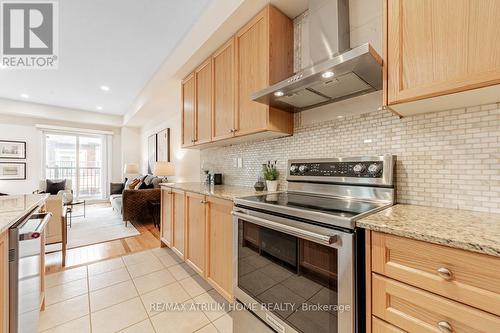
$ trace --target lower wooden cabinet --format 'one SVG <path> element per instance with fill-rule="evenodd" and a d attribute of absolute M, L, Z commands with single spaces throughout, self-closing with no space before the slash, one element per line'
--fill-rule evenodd
<path fill-rule="evenodd" d="M 206 198 L 208 203 L 207 210 L 207 266 L 206 273 L 208 282 L 220 293 L 227 299 L 232 299 L 233 295 L 233 226 L 231 213 L 233 205 L 231 201 L 210 197 Z"/>
<path fill-rule="evenodd" d="M 223 296 L 229 301 L 233 302 L 233 228 L 231 211 L 233 206 L 232 201 L 180 190 L 163 187 L 161 200 L 162 208 L 161 241 L 175 252 L 199 274 L 203 277 Z"/>
<path fill-rule="evenodd" d="M 371 317 L 371 327 L 368 327 L 367 332 L 417 332 L 474 333 L 500 332 L 500 293 L 498 277 L 500 273 L 500 258 L 430 243 L 368 230 L 366 249 L 367 253 L 367 286 L 367 323 Z"/>
<path fill-rule="evenodd" d="M 169 247 L 173 246 L 172 245 L 173 227 L 172 204 L 172 189 L 168 188 L 162 188 L 161 193 L 161 216 L 160 233 L 160 237 L 162 242 Z"/>
<path fill-rule="evenodd" d="M 8 292 L 9 288 L 9 271 L 8 267 L 9 263 L 8 258 L 8 230 L 0 234 L 0 332 L 8 332 L 8 320 L 9 298 Z"/>
<path fill-rule="evenodd" d="M 181 258 L 185 259 L 185 195 L 184 191 L 172 189 L 172 197 L 171 201 L 172 213 L 171 212 L 172 220 L 172 242 L 171 246 L 172 250 L 178 254 Z"/>
<path fill-rule="evenodd" d="M 197 193 L 186 192 L 186 238 L 187 242 L 185 258 L 187 263 L 201 275 L 205 276 L 206 254 L 206 218 L 205 214 L 206 206 L 205 196 Z"/>

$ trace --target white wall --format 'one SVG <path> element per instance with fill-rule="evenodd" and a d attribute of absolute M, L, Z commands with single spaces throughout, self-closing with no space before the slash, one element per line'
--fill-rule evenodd
<path fill-rule="evenodd" d="M 110 181 L 120 181 L 121 177 L 121 136 L 120 129 L 116 127 L 101 126 L 71 122 L 16 116 L 4 115 L 0 115 L 0 140 L 14 140 L 27 142 L 27 169 L 26 180 L 0 180 L 0 192 L 10 194 L 18 194 L 31 193 L 38 188 L 39 182 L 42 178 L 42 152 L 43 152 L 41 131 L 34 126 L 37 124 L 71 127 L 85 129 L 113 131 L 114 133 L 112 140 L 112 155 Z"/>
<path fill-rule="evenodd" d="M 181 149 L 181 124 L 180 95 L 180 82 L 169 90 L 169 96 L 174 95 L 174 97 L 166 99 L 162 99 L 162 103 L 156 113 L 155 119 L 151 119 L 149 123 L 142 127 L 141 132 L 141 172 L 146 174 L 148 160 L 147 153 L 148 149 L 147 144 L 147 140 L 150 135 L 158 132 L 166 128 L 170 128 L 170 145 L 171 149 L 170 154 L 171 160 L 174 164 L 176 169 L 176 176 L 168 179 L 177 182 L 199 182 L 200 172 L 200 154 L 199 150 L 193 149 Z"/>
<path fill-rule="evenodd" d="M 119 181 L 120 179 L 124 179 L 123 168 L 126 163 L 134 163 L 141 164 L 141 132 L 140 128 L 130 127 L 121 127 L 121 154 L 120 159 L 113 162 L 119 164 L 118 169 L 119 167 L 120 172 L 116 174 L 119 175 L 119 179 L 115 179 L 114 181 Z"/>

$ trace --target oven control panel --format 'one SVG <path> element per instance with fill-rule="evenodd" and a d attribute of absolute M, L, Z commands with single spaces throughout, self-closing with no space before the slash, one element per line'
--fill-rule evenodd
<path fill-rule="evenodd" d="M 319 177 L 345 177 L 382 178 L 384 167 L 383 161 L 353 161 L 343 162 L 294 162 L 290 163 L 289 176 L 296 176 Z"/>

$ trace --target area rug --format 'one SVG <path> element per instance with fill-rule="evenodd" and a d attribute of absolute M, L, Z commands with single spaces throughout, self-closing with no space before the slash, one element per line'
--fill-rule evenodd
<path fill-rule="evenodd" d="M 110 207 L 88 205 L 86 208 L 86 217 L 73 217 L 71 228 L 68 227 L 68 242 L 67 247 L 68 249 L 105 242 L 118 239 L 140 235 L 140 233 L 130 222 L 125 228 L 125 224 L 120 215 Z M 49 245 L 48 252 L 60 250 L 60 244 Z M 73 214 L 75 216 L 81 215 L 84 212 L 80 208 L 75 210 Z"/>

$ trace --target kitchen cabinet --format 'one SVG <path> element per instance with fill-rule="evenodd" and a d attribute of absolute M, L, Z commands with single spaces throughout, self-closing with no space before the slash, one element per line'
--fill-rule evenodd
<path fill-rule="evenodd" d="M 9 298 L 9 271 L 8 248 L 8 230 L 0 234 L 0 330 L 3 332 L 8 332 L 8 320 Z"/>
<path fill-rule="evenodd" d="M 168 188 L 161 188 L 161 215 L 160 234 L 160 238 L 163 244 L 169 247 L 173 246 L 172 245 L 173 225 L 172 193 L 172 189 Z"/>
<path fill-rule="evenodd" d="M 212 86 L 213 79 L 212 72 L 212 60 L 209 58 L 195 70 L 196 97 L 195 118 L 195 123 L 194 127 L 195 133 L 194 139 L 196 144 L 201 144 L 211 142 L 211 135 L 212 97 L 213 97 Z"/>
<path fill-rule="evenodd" d="M 498 102 L 500 89 L 500 36 L 498 32 L 500 28 L 500 3 L 496 0 L 442 0 L 438 1 L 428 0 L 385 0 L 385 64 L 384 68 L 386 81 L 385 102 L 390 108 L 403 115 L 422 112 Z"/>
<path fill-rule="evenodd" d="M 236 61 L 236 120 L 235 135 L 239 136 L 266 131 L 273 131 L 292 134 L 293 128 L 293 114 L 258 103 L 251 100 L 251 95 L 256 92 L 290 76 L 293 74 L 293 23 L 288 17 L 272 6 L 267 6 L 248 23 L 236 33 L 235 39 Z"/>
<path fill-rule="evenodd" d="M 400 332 L 395 328 L 409 332 L 487 332 L 500 331 L 500 282 L 498 278 L 500 271 L 500 258 L 467 251 L 372 231 L 368 232 L 366 245 L 367 253 L 367 319 L 372 317 L 383 322 L 372 319 L 372 332 L 382 331 L 384 322 L 394 326 L 393 332 Z"/>
<path fill-rule="evenodd" d="M 183 259 L 185 258 L 185 194 L 183 191 L 172 189 L 171 193 L 172 223 L 172 243 L 171 248 L 177 255 Z"/>
<path fill-rule="evenodd" d="M 212 138 L 214 142 L 222 139 L 226 139 L 234 136 L 235 120 L 235 104 L 234 106 L 235 98 L 234 85 L 235 75 L 235 67 L 234 38 L 232 38 L 215 52 L 212 57 L 213 71 L 213 101 L 212 124 Z"/>
<path fill-rule="evenodd" d="M 181 143 L 182 147 L 186 147 L 193 146 L 195 143 L 196 134 L 195 123 L 196 91 L 195 77 L 194 73 L 192 73 L 182 81 L 181 91 L 182 107 L 182 135 L 181 133 L 182 139 Z"/>
<path fill-rule="evenodd" d="M 186 206 L 186 251 L 185 258 L 187 263 L 201 275 L 205 277 L 206 257 L 206 205 L 205 196 L 200 194 L 190 192 L 186 192 L 186 198 L 185 202 Z"/>
<path fill-rule="evenodd" d="M 232 300 L 233 296 L 233 224 L 231 212 L 234 204 L 230 201 L 207 196 L 207 251 L 208 255 L 207 270 L 207 280 L 214 288 L 228 300 Z"/>
<path fill-rule="evenodd" d="M 251 139 L 278 137 L 293 134 L 293 114 L 252 101 L 251 95 L 261 89 L 287 78 L 293 74 L 293 24 L 291 19 L 272 6 L 268 5 L 243 27 L 196 70 L 182 81 L 182 146 L 203 148 L 222 143 Z"/>

